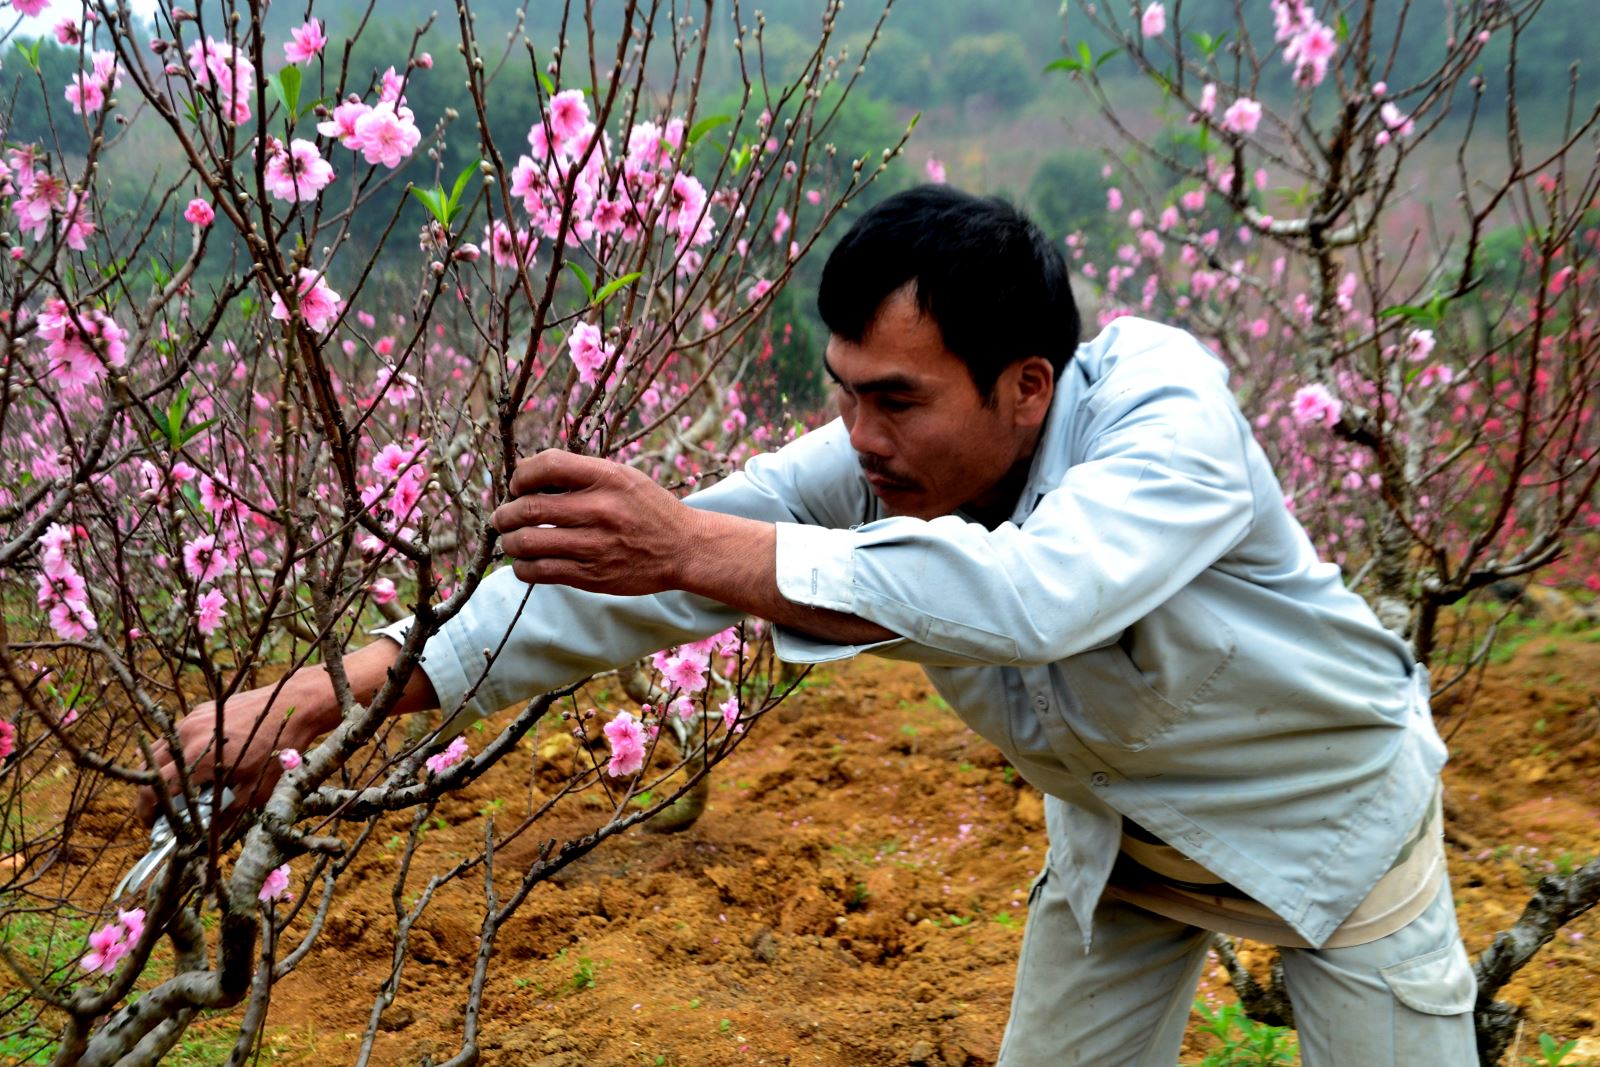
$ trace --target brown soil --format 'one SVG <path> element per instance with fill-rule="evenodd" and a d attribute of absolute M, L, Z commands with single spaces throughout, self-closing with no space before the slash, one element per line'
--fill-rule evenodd
<path fill-rule="evenodd" d="M 710 808 L 693 828 L 678 834 L 630 832 L 540 886 L 501 937 L 483 1005 L 483 1063 L 538 1067 L 755 1064 L 992 1064 L 1005 1022 L 1028 885 L 1045 853 L 1041 803 L 992 748 L 969 733 L 912 667 L 864 659 L 821 676 L 757 727 L 743 748 L 715 772 Z M 1453 737 L 1447 779 L 1453 878 L 1467 947 L 1475 954 L 1516 918 L 1539 874 L 1600 853 L 1600 644 L 1592 634 L 1532 639 L 1490 673 L 1473 701 L 1441 700 L 1440 729 Z M 266 1037 L 274 1063 L 343 1063 L 352 1060 L 377 987 L 390 970 L 395 851 L 374 848 L 345 891 L 321 945 L 276 993 Z M 482 908 L 482 880 L 447 886 L 414 932 L 401 996 L 385 1017 L 374 1063 L 399 1065 L 441 1060 L 456 1052 Z M 1528 1007 L 1516 1063 L 1535 1051 L 1539 1032 L 1582 1041 L 1569 1065 L 1600 1057 L 1600 923 L 1593 912 L 1560 934 L 1502 995 Z M 480 809 L 503 797 L 502 823 L 525 809 L 532 755 L 528 750 L 448 802 L 438 812 L 449 825 L 427 832 L 418 869 L 437 869 L 481 843 Z M 536 845 L 516 844 L 497 858 L 502 892 Z M 1203 996 L 1231 998 L 1215 971 L 1204 978 Z M 1192 1036 L 1184 1060 L 1198 1061 L 1205 1042 Z M 233 1021 L 225 1016 L 200 1025 L 221 1030 Z"/>
<path fill-rule="evenodd" d="M 717 770 L 710 809 L 694 828 L 674 836 L 632 832 L 534 891 L 520 918 L 505 933 L 484 1004 L 484 1063 L 551 1066 L 663 1064 L 991 1064 L 1004 1026 L 1028 887 L 1045 849 L 1040 799 L 934 698 L 920 670 L 864 659 L 823 677 L 762 724 L 743 750 Z M 1447 784 L 1451 802 L 1452 871 L 1465 939 L 1474 955 L 1516 917 L 1546 865 L 1587 861 L 1600 844 L 1600 642 L 1567 637 L 1532 640 L 1491 673 L 1466 710 L 1447 699 L 1440 729 L 1454 735 Z M 330 944 L 284 986 L 271 1020 L 285 1048 L 340 1062 L 366 1021 L 372 987 L 388 971 L 389 879 L 379 870 L 350 896 Z M 386 1021 L 378 1061 L 399 1064 L 454 1052 L 480 903 L 469 884 L 436 905 L 415 945 L 403 996 Z M 1600 926 L 1592 912 L 1561 934 L 1505 992 L 1529 1011 L 1520 1054 L 1531 1053 L 1538 1032 L 1582 1040 L 1584 1056 L 1600 1055 Z M 463 816 L 498 794 L 516 797 L 525 765 L 483 781 L 458 802 Z M 477 841 L 478 820 L 463 818 L 463 826 L 430 834 L 429 848 L 463 851 Z M 1203 990 L 1228 996 L 1214 973 Z"/>

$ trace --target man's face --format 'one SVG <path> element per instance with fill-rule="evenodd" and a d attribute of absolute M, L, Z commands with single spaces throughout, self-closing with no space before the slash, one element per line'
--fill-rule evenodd
<path fill-rule="evenodd" d="M 1053 382 L 1048 362 L 1035 357 L 1004 370 L 990 402 L 984 402 L 965 364 L 945 347 L 937 323 L 920 312 L 908 290 L 889 296 L 860 344 L 832 337 L 826 351 L 826 369 L 836 385 L 839 410 L 872 489 L 890 514 L 932 519 L 964 508 L 975 517 L 1011 509 L 1048 408 Z"/>

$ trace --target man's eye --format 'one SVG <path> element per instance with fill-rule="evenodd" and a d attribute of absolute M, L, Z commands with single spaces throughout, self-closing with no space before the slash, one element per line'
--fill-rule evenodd
<path fill-rule="evenodd" d="M 888 413 L 900 413 L 909 410 L 913 405 L 910 401 L 891 397 L 882 397 L 879 402 L 880 409 Z"/>

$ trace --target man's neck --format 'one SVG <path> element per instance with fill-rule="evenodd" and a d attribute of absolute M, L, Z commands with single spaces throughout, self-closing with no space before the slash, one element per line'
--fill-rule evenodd
<path fill-rule="evenodd" d="M 961 510 L 972 518 L 991 530 L 1012 517 L 1021 493 L 1027 482 L 1042 434 L 1042 428 L 1035 430 L 1023 451 L 1001 480 L 983 494 L 964 505 Z"/>

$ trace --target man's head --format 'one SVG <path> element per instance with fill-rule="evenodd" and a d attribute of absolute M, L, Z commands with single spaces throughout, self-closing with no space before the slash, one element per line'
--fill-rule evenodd
<path fill-rule="evenodd" d="M 977 198 L 943 186 L 923 186 L 892 196 L 864 215 L 834 249 L 824 269 L 817 304 L 831 335 L 826 358 L 828 372 L 838 386 L 840 409 L 873 489 L 891 512 L 929 518 L 962 508 L 987 514 L 1010 507 L 1048 409 L 1055 378 L 1078 345 L 1079 321 L 1062 256 L 1029 219 L 1003 201 Z"/>

